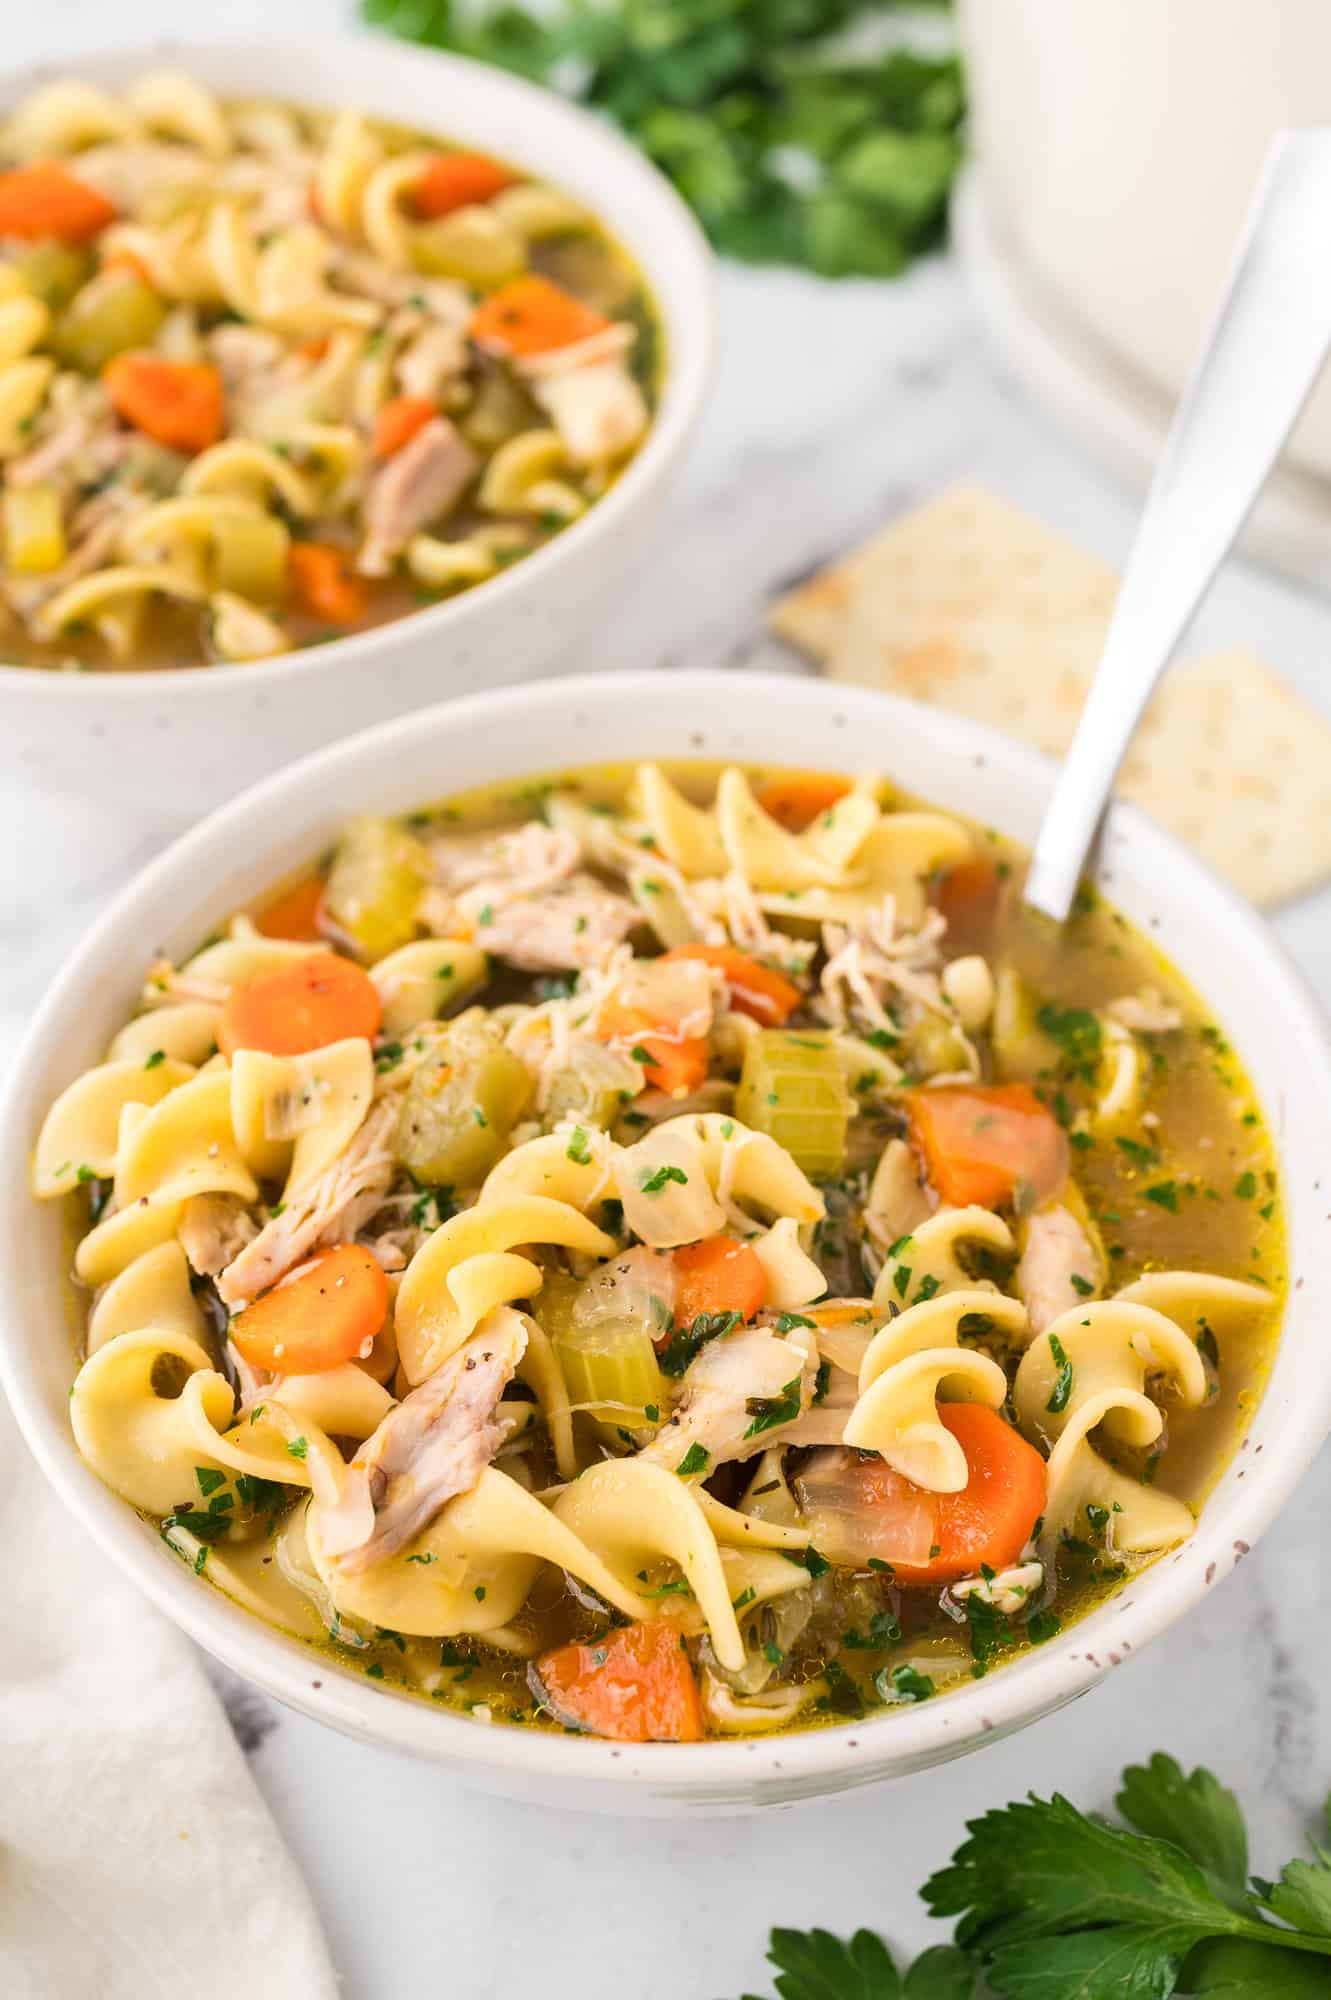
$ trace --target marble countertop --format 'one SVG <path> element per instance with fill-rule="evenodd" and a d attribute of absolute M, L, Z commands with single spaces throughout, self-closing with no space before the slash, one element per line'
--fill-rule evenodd
<path fill-rule="evenodd" d="M 1252 1820 L 1255 1866 L 1267 1872 L 1294 1851 L 1331 1786 L 1331 1701 L 1322 1667 L 1331 1638 L 1331 1579 L 1322 1548 L 1331 1495 L 1331 1455 L 1325 1454 L 1255 1555 L 1188 1620 L 1082 1700 L 1028 1732 L 956 1764 L 847 1799 L 757 1819 L 668 1824 L 598 1819 L 487 1800 L 422 1767 L 343 1739 L 231 1682 L 221 1692 L 260 1786 L 308 1877 L 349 1995 L 358 2000 L 451 1993 L 481 2000 L 511 1992 L 519 1971 L 538 1971 L 545 2000 L 624 1991 L 617 1967 L 630 1966 L 637 2000 L 704 2000 L 764 1990 L 763 1944 L 773 1921 L 847 1931 L 868 1924 L 908 1951 L 932 1940 L 915 1888 L 960 1840 L 965 1818 L 1028 1790 L 1062 1789 L 1089 1808 L 1109 1805 L 1119 1767 L 1160 1747 L 1211 1766 L 1241 1789 Z M 773 592 L 870 531 L 888 514 L 961 475 L 982 479 L 1114 560 L 1127 548 L 1134 506 L 1054 435 L 1002 373 L 971 310 L 959 272 L 944 258 L 891 285 L 824 285 L 784 271 L 723 273 L 723 371 L 704 436 L 653 547 L 622 594 L 621 608 L 577 664 L 790 666 L 789 657 L 762 636 L 762 607 Z M 0 746 L 0 934 L 7 974 L 0 996 L 0 1059 L 4 1059 L 59 959 L 117 887 L 180 828 L 151 806 L 115 816 L 75 795 L 33 794 L 5 764 Z M 1325 603 L 1235 562 L 1220 581 L 1198 625 L 1201 642 L 1252 645 L 1331 715 Z M 48 0 L 5 23 L 8 64 L 107 39 L 106 17 L 92 0 Z M 226 0 L 209 12 L 213 32 L 340 25 L 350 10 L 338 0 Z M 1280 912 L 1275 928 L 1316 988 L 1331 984 L 1331 892 Z M 182 26 L 179 11 L 153 0 L 120 0 L 116 39 Z"/>

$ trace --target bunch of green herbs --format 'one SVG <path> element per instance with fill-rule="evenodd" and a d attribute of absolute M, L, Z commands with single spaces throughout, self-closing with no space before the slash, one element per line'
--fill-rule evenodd
<path fill-rule="evenodd" d="M 495 64 L 554 87 L 608 115 L 662 169 L 693 208 L 718 251 L 748 262 L 800 265 L 826 277 L 892 277 L 941 240 L 948 195 L 961 156 L 962 75 L 954 53 L 900 44 L 857 60 L 849 53 L 861 36 L 872 39 L 896 0 L 555 0 L 555 12 L 538 12 L 506 0 L 481 12 L 451 0 L 362 0 L 365 19 L 411 40 Z"/>

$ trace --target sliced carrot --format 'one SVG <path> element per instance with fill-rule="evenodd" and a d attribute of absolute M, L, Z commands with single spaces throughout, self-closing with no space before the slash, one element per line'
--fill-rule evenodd
<path fill-rule="evenodd" d="M 631 1005 L 612 996 L 601 1006 L 596 1031 L 600 1039 L 623 1045 L 642 1062 L 645 1083 L 672 1096 L 684 1096 L 697 1089 L 706 1078 L 708 1069 L 708 1045 L 705 1037 L 681 1037 L 642 1007 Z"/>
<path fill-rule="evenodd" d="M 412 204 L 419 218 L 431 219 L 446 215 L 463 206 L 485 203 L 514 182 L 515 176 L 498 162 L 481 153 L 436 154 L 428 162 L 412 191 Z"/>
<path fill-rule="evenodd" d="M 978 1404 L 943 1403 L 938 1406 L 940 1420 L 961 1444 L 970 1470 L 967 1485 L 959 1492 L 937 1495 L 936 1555 L 920 1567 L 895 1567 L 895 1581 L 902 1586 L 935 1586 L 978 1572 L 983 1564 L 996 1572 L 1016 1562 L 1046 1507 L 1047 1467 L 1039 1452 L 996 1412 Z"/>
<path fill-rule="evenodd" d="M 368 592 L 363 582 L 348 573 L 349 556 L 342 549 L 326 544 L 296 541 L 291 544 L 288 553 L 289 575 L 301 607 L 311 615 L 334 625 L 351 625 L 363 618 L 368 606 Z"/>
<path fill-rule="evenodd" d="M 374 428 L 372 447 L 373 455 L 380 460 L 390 457 L 411 441 L 421 429 L 438 415 L 438 407 L 430 398 L 405 395 L 392 399 L 379 411 Z"/>
<path fill-rule="evenodd" d="M 971 934 L 982 930 L 992 921 L 996 912 L 1000 887 L 1000 878 L 995 863 L 986 856 L 978 856 L 955 866 L 943 878 L 938 891 L 938 906 L 951 928 Z"/>
<path fill-rule="evenodd" d="M 789 773 L 768 781 L 757 789 L 755 796 L 760 807 L 790 832 L 801 832 L 851 790 L 849 780 L 819 773 Z"/>
<path fill-rule="evenodd" d="M 674 947 L 662 955 L 665 961 L 700 960 L 721 970 L 725 978 L 732 1006 L 738 1011 L 769 1027 L 780 1027 L 803 998 L 799 988 L 779 972 L 734 946 L 697 944 Z"/>
<path fill-rule="evenodd" d="M 253 1366 L 285 1375 L 321 1372 L 366 1355 L 384 1323 L 390 1298 L 384 1269 L 366 1247 L 346 1243 L 323 1251 L 286 1274 L 275 1287 L 263 1294 L 231 1321 L 230 1335 L 242 1357 Z"/>
<path fill-rule="evenodd" d="M 1038 1202 L 1057 1192 L 1066 1181 L 1068 1166 L 1067 1139 L 1055 1118 L 1026 1082 L 987 1086 L 960 1085 L 918 1089 L 907 1093 L 911 1134 L 923 1157 L 928 1180 L 942 1200 L 951 1205 L 993 1207 L 1011 1199 L 1019 1183 L 1027 1184 Z"/>
<path fill-rule="evenodd" d="M 254 917 L 255 928 L 262 934 L 269 937 L 299 941 L 317 941 L 324 935 L 319 923 L 324 885 L 322 876 L 313 875 L 270 902 Z"/>
<path fill-rule="evenodd" d="M 473 341 L 496 354 L 521 358 L 572 345 L 607 329 L 613 322 L 542 276 L 531 274 L 505 285 L 486 298 L 472 316 L 469 330 Z"/>
<path fill-rule="evenodd" d="M 325 335 L 311 337 L 300 343 L 296 351 L 300 358 L 313 362 L 321 361 L 327 353 L 330 345 L 330 337 Z"/>
<path fill-rule="evenodd" d="M 208 363 L 171 362 L 145 349 L 117 354 L 104 368 L 102 380 L 112 405 L 125 420 L 164 447 L 195 455 L 219 441 L 225 428 L 224 392 L 220 372 Z"/>
<path fill-rule="evenodd" d="M 673 1251 L 674 1296 L 674 1321 L 680 1326 L 690 1326 L 699 1315 L 735 1312 L 748 1322 L 764 1304 L 768 1280 L 763 1265 L 751 1247 L 725 1235 L 716 1235 Z M 671 1337 L 667 1332 L 657 1344 L 666 1345 Z"/>
<path fill-rule="evenodd" d="M 346 1038 L 373 1037 L 381 1024 L 381 998 L 372 980 L 354 962 L 325 951 L 259 976 L 233 989 L 223 1007 L 218 1036 L 220 1050 L 228 1057 L 241 1047 L 286 1056 L 305 1053 Z"/>
<path fill-rule="evenodd" d="M 118 214 L 114 204 L 97 189 L 82 181 L 57 162 L 41 162 L 0 173 L 0 236 L 31 240 L 52 238 L 68 242 L 84 242 L 100 233 Z"/>
<path fill-rule="evenodd" d="M 623 1627 L 587 1644 L 572 1643 L 544 1653 L 535 1663 L 536 1675 L 555 1717 L 567 1725 L 604 1737 L 624 1741 L 699 1741 L 705 1735 L 699 1690 L 678 1626 L 670 1619 Z"/>

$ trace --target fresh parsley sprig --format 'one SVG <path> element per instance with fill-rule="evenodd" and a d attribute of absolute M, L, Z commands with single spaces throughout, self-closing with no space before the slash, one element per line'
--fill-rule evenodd
<path fill-rule="evenodd" d="M 893 276 L 940 239 L 959 154 L 964 89 L 956 57 L 899 46 L 870 60 L 849 61 L 827 54 L 825 45 L 884 13 L 878 0 L 658 0 L 564 0 L 552 10 L 492 0 L 361 0 L 366 19 L 405 37 L 509 68 L 591 104 L 611 117 L 675 183 L 721 251 L 752 263 L 798 263 L 826 276 Z"/>
<path fill-rule="evenodd" d="M 824 1931 L 773 1930 L 768 1954 L 781 2000 L 978 2000 L 983 1992 L 1021 2000 L 1157 2000 L 1184 1993 L 1219 2000 L 1306 2000 L 1331 1994 L 1331 1848 L 1312 1843 L 1312 1858 L 1291 1860 L 1274 1883 L 1249 1876 L 1247 1830 L 1236 1798 L 1205 1768 L 1186 1775 L 1174 1759 L 1158 1752 L 1146 1764 L 1126 1769 L 1115 1805 L 1126 1827 L 1081 1812 L 1062 1796 L 1021 1800 L 969 1822 L 967 1839 L 920 1891 L 932 1915 L 957 1918 L 954 1944 L 927 1951 L 902 1975 L 880 1938 L 862 1930 L 846 1944 Z"/>

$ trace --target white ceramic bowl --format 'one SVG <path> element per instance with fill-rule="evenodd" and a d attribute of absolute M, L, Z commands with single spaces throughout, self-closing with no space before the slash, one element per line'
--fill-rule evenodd
<path fill-rule="evenodd" d="M 0 1116 L 0 1369 L 25 1435 L 67 1508 L 133 1580 L 203 1646 L 277 1698 L 353 1734 L 439 1761 L 462 1779 L 507 1795 L 629 1812 L 732 1810 L 817 1796 L 925 1767 L 1015 1729 L 1082 1692 L 1223 1580 L 1271 1520 L 1331 1427 L 1331 1358 L 1323 1306 L 1331 1276 L 1331 1204 L 1320 1190 L 1331 1114 L 1331 1062 L 1322 1018 L 1254 913 L 1133 808 L 1113 809 L 1098 878 L 1114 901 L 1160 944 L 1207 997 L 1253 1078 L 1283 1156 L 1293 1273 L 1285 1331 L 1269 1387 L 1242 1449 L 1210 1499 L 1194 1536 L 1087 1618 L 984 1681 L 891 1716 L 786 1737 L 682 1746 L 629 1746 L 477 1722 L 375 1684 L 256 1621 L 190 1574 L 156 1533 L 99 1483 L 75 1453 L 66 1396 L 76 1365 L 63 1296 L 68 1247 L 55 1206 L 34 1204 L 27 1191 L 27 1158 L 46 1105 L 89 1062 L 133 1007 L 144 961 L 159 947 L 180 956 L 239 904 L 326 849 L 351 811 L 401 812 L 487 780 L 507 780 L 606 758 L 705 756 L 895 774 L 925 796 L 1030 842 L 1049 790 L 1051 766 L 1033 752 L 970 724 L 903 701 L 792 678 L 686 673 L 574 679 L 469 699 L 390 723 L 313 756 L 225 807 L 166 852 L 119 898 L 76 953 L 46 998 L 18 1060 Z"/>
<path fill-rule="evenodd" d="M 152 66 L 181 66 L 222 95 L 265 95 L 308 106 L 350 106 L 486 149 L 517 164 L 581 200 L 631 252 L 664 321 L 666 363 L 663 393 L 647 441 L 610 493 L 579 522 L 528 559 L 460 596 L 368 632 L 264 662 L 155 671 L 61 674 L 0 665 L 0 735 L 11 766 L 46 788 L 67 786 L 106 802 L 149 799 L 165 811 L 196 814 L 308 749 L 430 701 L 547 672 L 593 622 L 660 507 L 696 424 L 711 376 L 714 339 L 713 280 L 709 251 L 691 215 L 665 179 L 602 121 L 539 88 L 482 65 L 369 36 L 138 45 L 60 61 L 0 79 L 0 116 L 37 83 L 72 72 L 114 90 Z"/>

